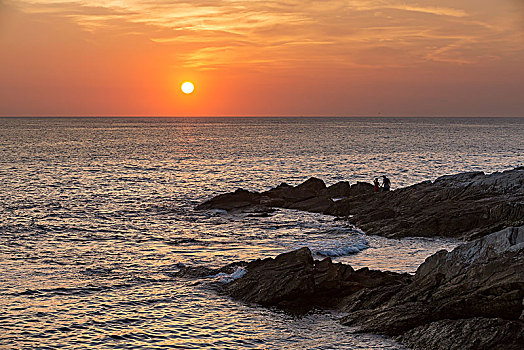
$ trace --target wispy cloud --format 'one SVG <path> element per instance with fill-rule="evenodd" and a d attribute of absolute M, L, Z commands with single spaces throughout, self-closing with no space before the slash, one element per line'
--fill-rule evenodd
<path fill-rule="evenodd" d="M 212 0 L 179 1 L 169 0 L 93 1 L 23 0 L 16 3 L 24 12 L 53 14 L 73 21 L 87 30 L 95 32 L 109 30 L 147 37 L 158 45 L 174 45 L 177 49 L 177 56 L 187 68 L 213 69 L 233 64 L 273 64 L 282 66 L 286 62 L 308 64 L 312 62 L 335 62 L 339 64 L 361 66 L 385 66 L 414 65 L 432 61 L 460 64 L 471 64 L 519 50 L 512 25 L 498 19 L 492 19 L 473 1 L 440 1 L 437 7 L 434 1 L 370 0 L 341 1 L 285 0 L 280 1 Z"/>

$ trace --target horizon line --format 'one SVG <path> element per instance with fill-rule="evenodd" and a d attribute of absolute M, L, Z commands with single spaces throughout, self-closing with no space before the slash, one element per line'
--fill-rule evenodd
<path fill-rule="evenodd" d="M 382 115 L 378 115 L 193 115 L 111 115 L 0 115 L 0 118 L 524 118 L 524 115 Z"/>

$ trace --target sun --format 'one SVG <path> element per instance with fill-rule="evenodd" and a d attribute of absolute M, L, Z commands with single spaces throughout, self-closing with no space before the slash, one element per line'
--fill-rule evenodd
<path fill-rule="evenodd" d="M 187 94 L 191 94 L 194 90 L 194 84 L 188 81 L 186 81 L 181 85 L 181 89 L 183 93 Z"/>

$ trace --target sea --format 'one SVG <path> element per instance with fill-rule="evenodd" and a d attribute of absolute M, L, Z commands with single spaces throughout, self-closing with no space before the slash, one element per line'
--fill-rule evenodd
<path fill-rule="evenodd" d="M 232 262 L 272 257 L 307 245 L 318 260 L 327 256 L 355 267 L 413 273 L 428 256 L 442 249 L 452 250 L 460 241 L 438 238 L 389 239 L 371 235 L 343 221 L 324 215 L 279 209 L 267 217 L 253 217 L 221 211 L 195 211 L 194 206 L 214 196 L 240 188 L 263 191 L 284 182 L 295 186 L 313 176 L 323 179 L 328 185 L 345 180 L 353 183 L 387 175 L 395 189 L 448 174 L 469 171 L 499 172 L 524 164 L 524 118 L 292 118 L 0 118 L 0 349 L 404 349 L 395 340 L 384 336 L 358 333 L 339 324 L 340 312 L 319 309 L 300 315 L 244 303 L 216 293 L 213 286 L 228 282 L 242 274 L 209 276 L 202 278 L 180 278 L 175 275 L 181 266 L 219 267 Z"/>

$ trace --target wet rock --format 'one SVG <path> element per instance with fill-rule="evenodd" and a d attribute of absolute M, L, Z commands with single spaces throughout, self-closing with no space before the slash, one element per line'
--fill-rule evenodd
<path fill-rule="evenodd" d="M 262 193 L 263 196 L 277 200 L 282 203 L 281 206 L 287 208 L 291 206 L 292 204 L 304 201 L 308 199 L 320 196 L 322 191 L 326 189 L 326 184 L 321 180 L 313 177 L 294 187 L 284 183 L 275 188 L 274 188 Z"/>
<path fill-rule="evenodd" d="M 410 279 L 409 275 L 390 272 L 373 271 L 366 269 L 355 271 L 351 266 L 333 262 L 328 258 L 315 262 L 308 247 L 301 249 L 280 255 L 273 259 L 256 260 L 248 264 L 246 268 L 247 272 L 243 277 L 225 286 L 223 292 L 237 299 L 266 306 L 277 306 L 282 308 L 306 310 L 316 306 L 335 306 L 343 297 L 363 289 L 387 285 L 406 284 Z"/>
<path fill-rule="evenodd" d="M 323 213 L 330 209 L 334 203 L 333 199 L 321 197 L 314 197 L 303 201 L 292 203 L 286 207 L 290 209 L 295 209 L 305 211 L 319 213 Z"/>
<path fill-rule="evenodd" d="M 448 319 L 438 321 L 415 328 L 398 337 L 396 339 L 411 348 L 417 350 L 433 349 L 434 350 L 518 350 L 522 349 L 524 342 L 524 327 L 522 322 L 504 320 L 499 318 L 472 318 L 453 320 Z"/>
<path fill-rule="evenodd" d="M 323 180 L 313 177 L 301 184 L 295 187 L 296 190 L 314 193 L 318 193 L 327 188 Z"/>
<path fill-rule="evenodd" d="M 351 185 L 350 191 L 349 192 L 349 196 L 360 196 L 364 195 L 365 196 L 369 196 L 374 194 L 374 185 L 373 185 L 369 183 L 362 182 L 358 182 L 355 184 Z"/>
<path fill-rule="evenodd" d="M 288 301 L 297 299 L 305 295 L 312 294 L 314 290 L 314 281 L 312 275 L 314 266 L 314 262 L 309 249 L 305 248 L 296 251 L 280 255 L 273 259 L 255 260 L 247 265 L 247 274 L 242 278 L 233 282 L 225 287 L 225 291 L 234 298 L 249 302 L 265 305 L 278 305 Z"/>
<path fill-rule="evenodd" d="M 233 193 L 220 195 L 200 205 L 195 209 L 247 210 L 252 206 L 289 208 L 344 217 L 367 233 L 396 238 L 413 236 L 418 237 L 444 236 L 472 240 L 509 226 L 519 226 L 524 224 L 524 166 L 512 170 L 487 175 L 481 172 L 473 172 L 439 177 L 433 182 L 427 181 L 411 186 L 388 192 L 374 193 L 373 184 L 361 182 L 351 185 L 346 182 L 340 182 L 329 187 L 320 179 L 311 178 L 296 187 L 284 183 L 261 194 L 239 189 Z"/>
<path fill-rule="evenodd" d="M 221 194 L 197 206 L 195 209 L 200 210 L 215 209 L 230 210 L 239 209 L 259 204 L 260 203 L 261 195 L 258 193 L 252 192 L 242 189 L 238 189 L 232 193 Z"/>
<path fill-rule="evenodd" d="M 451 333 L 464 336 L 459 343 L 473 339 L 478 349 L 489 349 L 494 340 L 522 336 L 522 321 L 524 290 L 524 226 L 508 228 L 485 237 L 459 246 L 451 252 L 441 251 L 428 258 L 418 269 L 411 283 L 400 288 L 391 295 L 384 296 L 380 290 L 369 290 L 345 299 L 342 308 L 350 313 L 344 318 L 343 323 L 350 326 L 358 326 L 360 331 L 398 336 L 415 348 L 434 348 L 433 346 L 425 347 L 428 343 L 435 344 L 441 341 L 446 345 L 446 339 Z M 494 338 L 479 336 L 481 327 L 491 327 L 498 336 Z M 453 330 L 453 324 L 472 328 Z M 423 332 L 432 333 L 431 337 L 416 337 Z M 445 330 L 439 332 L 441 325 Z"/>
<path fill-rule="evenodd" d="M 308 211 L 323 212 L 331 207 L 332 201 L 321 193 L 326 190 L 326 185 L 322 180 L 315 178 L 311 178 L 303 183 L 296 186 L 291 186 L 285 183 L 262 193 L 252 192 L 242 189 L 238 189 L 234 192 L 219 195 L 199 205 L 194 209 L 198 210 L 219 209 L 230 211 L 251 211 L 253 207 L 263 208 L 258 211 L 268 211 L 270 207 L 293 208 Z"/>
<path fill-rule="evenodd" d="M 460 238 L 470 240 L 475 239 L 509 226 L 518 226 L 524 224 L 524 167 L 508 171 L 486 175 L 480 172 L 460 174 L 440 177 L 433 182 L 425 182 L 393 191 L 360 196 L 336 202 L 326 213 L 338 216 L 351 216 L 349 221 L 368 233 L 395 238 L 412 236 L 425 237 L 443 236 Z"/>
<path fill-rule="evenodd" d="M 390 284 L 392 285 L 387 285 L 376 288 L 366 288 L 361 290 L 346 297 L 340 302 L 339 307 L 343 312 L 351 312 L 366 309 L 375 309 L 385 304 L 406 285 L 404 284 Z"/>
<path fill-rule="evenodd" d="M 176 277 L 185 278 L 201 278 L 216 275 L 220 273 L 229 274 L 233 273 L 240 267 L 245 267 L 248 263 L 241 261 L 239 262 L 235 262 L 224 266 L 220 268 L 212 268 L 205 266 L 187 266 L 184 264 L 178 264 L 178 271 L 172 274 Z"/>
<path fill-rule="evenodd" d="M 326 188 L 323 192 L 323 196 L 330 198 L 338 198 L 347 197 L 350 195 L 350 191 L 351 187 L 348 181 L 341 181 Z"/>
<path fill-rule="evenodd" d="M 248 215 L 245 216 L 250 217 L 260 217 L 262 218 L 269 217 L 272 215 L 268 212 L 257 212 L 253 213 L 249 213 Z"/>

